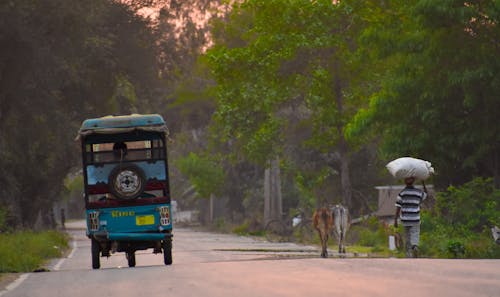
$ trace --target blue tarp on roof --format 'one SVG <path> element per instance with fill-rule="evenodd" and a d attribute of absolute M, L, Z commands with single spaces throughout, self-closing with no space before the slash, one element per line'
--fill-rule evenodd
<path fill-rule="evenodd" d="M 148 126 L 165 125 L 165 121 L 163 119 L 161 115 L 155 114 L 142 115 L 138 114 L 132 114 L 134 115 L 120 116 L 108 116 L 99 118 L 89 119 L 85 120 L 82 124 L 80 131 L 89 130 L 103 129 L 118 128 L 124 128 L 139 127 Z"/>
<path fill-rule="evenodd" d="M 158 114 L 131 114 L 133 115 L 119 116 L 109 116 L 98 118 L 88 119 L 83 122 L 76 140 L 77 140 L 82 136 L 93 134 L 110 134 L 130 132 L 135 130 L 159 132 L 168 134 L 168 129 L 162 116 Z"/>

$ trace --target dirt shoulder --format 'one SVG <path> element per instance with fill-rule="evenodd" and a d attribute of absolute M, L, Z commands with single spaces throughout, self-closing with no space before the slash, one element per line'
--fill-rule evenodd
<path fill-rule="evenodd" d="M 7 289 L 5 288 L 9 285 L 22 275 L 22 273 L 0 273 L 0 292 Z"/>

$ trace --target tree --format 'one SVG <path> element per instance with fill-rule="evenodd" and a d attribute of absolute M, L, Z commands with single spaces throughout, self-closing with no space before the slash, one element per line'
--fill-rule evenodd
<path fill-rule="evenodd" d="M 74 138 L 82 119 L 114 113 L 128 113 L 141 110 L 148 111 L 148 103 L 155 97 L 153 91 L 158 83 L 154 36 L 148 28 L 146 22 L 125 5 L 106 0 L 80 1 L 52 0 L 43 2 L 28 0 L 21 0 L 13 2 L 1 2 L 0 7 L 0 137 L 0 171 L 0 202 L 7 205 L 13 218 L 11 224 L 32 227 L 40 214 L 44 225 L 52 225 L 49 214 L 63 187 L 63 181 L 71 167 L 79 163 L 78 146 L 73 146 Z"/>
<path fill-rule="evenodd" d="M 365 24 L 360 16 L 362 5 L 353 6 L 349 0 L 336 3 L 329 1 L 270 1 L 250 0 L 234 6 L 227 20 L 215 27 L 215 46 L 206 53 L 216 82 L 217 108 L 215 117 L 219 124 L 223 141 L 231 141 L 233 148 L 255 162 L 262 163 L 277 157 L 286 158 L 284 152 L 289 152 L 291 147 L 308 143 L 310 147 L 326 156 L 326 160 L 340 172 L 343 203 L 352 208 L 352 189 L 350 173 L 350 156 L 359 147 L 345 138 L 345 128 L 363 102 L 364 95 L 370 88 L 363 85 L 362 79 L 365 69 L 359 56 L 358 36 Z M 295 136 L 284 132 L 293 130 L 304 124 L 310 125 L 312 131 L 299 140 L 288 141 Z"/>
<path fill-rule="evenodd" d="M 222 183 L 224 174 L 221 168 L 216 164 L 219 162 L 212 160 L 208 157 L 200 156 L 191 152 L 187 157 L 178 160 L 178 167 L 184 174 L 188 176 L 196 191 L 201 198 L 207 198 L 212 194 L 218 194 L 221 188 L 221 183 Z"/>
<path fill-rule="evenodd" d="M 383 80 L 381 89 L 372 96 L 370 107 L 358 114 L 355 126 L 369 126 L 383 132 L 383 149 L 386 158 L 407 155 L 411 155 L 432 161 L 437 169 L 436 181 L 441 185 L 462 184 L 476 176 L 495 177 L 495 184 L 499 187 L 500 127 L 496 124 L 500 112 L 498 96 L 500 89 L 500 81 L 497 74 L 500 70 L 499 39 L 500 35 L 499 18 L 500 8 L 497 1 L 413 1 L 386 12 L 387 20 L 392 21 L 398 17 L 401 25 L 394 28 L 393 34 L 372 32 L 370 38 L 380 54 L 378 58 L 385 58 L 389 67 Z M 379 25 L 385 22 L 380 20 Z"/>

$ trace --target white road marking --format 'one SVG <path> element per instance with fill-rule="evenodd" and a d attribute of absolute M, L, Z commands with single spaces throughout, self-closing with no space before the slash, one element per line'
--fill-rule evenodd
<path fill-rule="evenodd" d="M 30 273 L 27 273 L 23 274 L 13 282 L 7 286 L 6 285 L 6 289 L 2 291 L 0 291 L 0 296 L 2 296 L 10 291 L 14 290 L 16 288 L 24 281 L 29 277 Z"/>
<path fill-rule="evenodd" d="M 69 255 L 65 258 L 60 259 L 60 260 L 54 265 L 53 270 L 58 271 L 66 259 L 69 259 L 73 257 L 75 252 L 77 248 L 77 243 L 76 241 L 72 241 L 72 249 Z"/>

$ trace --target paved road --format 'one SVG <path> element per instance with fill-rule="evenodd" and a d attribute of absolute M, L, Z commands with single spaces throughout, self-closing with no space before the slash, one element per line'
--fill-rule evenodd
<path fill-rule="evenodd" d="M 209 233 L 177 228 L 174 234 L 174 265 L 164 266 L 162 255 L 153 255 L 150 251 L 138 252 L 136 256 L 137 266 L 129 269 L 124 254 L 119 253 L 101 261 L 102 270 L 92 270 L 90 259 L 90 242 L 84 235 L 84 230 L 78 228 L 82 222 L 77 222 L 70 231 L 73 236 L 73 251 L 65 258 L 52 264 L 50 272 L 24 274 L 0 293 L 2 297 L 48 296 L 52 297 L 109 296 L 131 297 L 154 296 L 235 296 L 239 297 L 296 296 L 406 296 L 441 296 L 500 296 L 500 260 L 391 259 L 345 258 L 334 257 L 327 259 L 318 258 L 319 248 L 285 243 L 277 244 L 253 238 Z"/>

